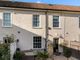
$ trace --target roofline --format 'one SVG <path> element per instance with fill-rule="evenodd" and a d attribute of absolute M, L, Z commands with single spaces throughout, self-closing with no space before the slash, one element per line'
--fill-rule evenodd
<path fill-rule="evenodd" d="M 54 10 L 58 11 L 62 11 L 75 12 L 80 12 L 80 6 L 76 6 L 62 5 L 50 4 L 36 3 L 23 2 L 13 1 L 15 2 L 9 1 L 0 1 L 0 7 L 7 7 L 14 8 L 18 8 L 31 9 L 36 9 L 43 10 L 47 10 L 56 11 Z M 37 7 L 37 5 L 38 5 L 38 6 Z M 72 8 L 72 9 L 71 10 L 71 8 Z"/>
<path fill-rule="evenodd" d="M 19 11 L 17 10 L 22 11 L 34 11 L 41 12 L 45 12 L 43 13 L 47 12 L 50 13 L 48 12 L 60 13 L 65 12 L 62 14 L 66 13 L 70 14 L 68 13 L 73 14 L 80 14 L 79 12 L 80 12 L 80 11 L 69 11 L 63 10 L 64 11 L 60 10 L 48 10 L 44 9 L 46 10 L 42 9 L 36 9 L 26 8 L 28 9 L 22 8 L 17 8 L 7 7 L 9 8 L 4 7 L 0 7 L 0 9 L 6 9 L 15 10 Z"/>
<path fill-rule="evenodd" d="M 45 10 L 49 11 L 47 10 L 56 11 L 62 11 L 73 12 L 80 12 L 80 11 L 77 11 L 67 10 L 55 9 L 48 9 L 36 8 L 32 8 L 26 7 L 28 8 L 23 7 L 25 8 L 16 7 L 16 8 L 25 9 L 32 9 L 41 10 Z M 12 8 L 11 6 L 10 8 Z"/>

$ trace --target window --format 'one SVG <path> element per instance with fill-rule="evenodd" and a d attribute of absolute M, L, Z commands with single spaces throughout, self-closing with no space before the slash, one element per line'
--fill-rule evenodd
<path fill-rule="evenodd" d="M 38 23 L 40 23 L 39 19 L 39 15 L 33 15 L 33 27 L 39 27 L 40 24 Z"/>
<path fill-rule="evenodd" d="M 34 38 L 33 36 L 33 48 L 41 48 L 41 39 L 43 39 L 39 36 L 35 36 Z"/>
<path fill-rule="evenodd" d="M 80 16 L 79 18 L 79 29 L 80 27 Z"/>
<path fill-rule="evenodd" d="M 59 27 L 59 16 L 53 16 L 53 27 Z"/>
<path fill-rule="evenodd" d="M 11 13 L 3 13 L 3 26 L 6 27 L 11 27 Z"/>

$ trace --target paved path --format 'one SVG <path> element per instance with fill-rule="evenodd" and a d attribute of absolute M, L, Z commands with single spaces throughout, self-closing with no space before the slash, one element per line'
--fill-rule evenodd
<path fill-rule="evenodd" d="M 54 58 L 54 60 L 68 60 L 63 56 L 53 56 Z"/>
<path fill-rule="evenodd" d="M 50 58 L 47 60 L 67 60 L 67 58 L 61 55 L 59 56 L 55 56 L 55 54 L 53 58 L 55 59 L 50 59 Z M 68 60 L 78 60 L 80 59 L 76 59 L 72 57 Z"/>
<path fill-rule="evenodd" d="M 55 56 L 55 55 L 51 58 L 53 59 L 49 58 L 48 60 L 68 60 L 63 56 Z"/>

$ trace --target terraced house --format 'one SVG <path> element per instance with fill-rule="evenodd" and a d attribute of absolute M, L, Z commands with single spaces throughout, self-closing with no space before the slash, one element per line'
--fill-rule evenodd
<path fill-rule="evenodd" d="M 15 38 L 18 42 L 19 43 L 15 45 L 16 47 L 21 49 L 22 52 L 23 50 L 26 54 L 27 55 L 34 55 L 34 53 L 27 53 L 29 52 L 33 52 L 39 50 L 41 51 L 46 49 L 50 52 L 53 53 L 51 52 L 56 52 L 63 53 L 63 47 L 62 49 L 61 45 L 64 41 L 67 42 L 68 46 L 69 47 L 74 49 L 75 50 L 80 50 L 80 7 L 78 6 L 74 6 L 58 5 L 47 4 L 37 3 L 30 3 L 11 1 L 0 1 L 0 41 L 3 42 L 4 42 L 4 39 L 3 38 L 7 35 L 14 34 L 15 36 Z M 12 52 L 14 50 L 15 52 L 14 46 L 13 44 Z M 54 46 L 50 47 L 51 43 Z"/>

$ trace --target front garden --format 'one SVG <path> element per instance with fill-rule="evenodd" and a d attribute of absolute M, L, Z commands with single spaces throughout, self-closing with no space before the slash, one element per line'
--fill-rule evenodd
<path fill-rule="evenodd" d="M 0 60 L 11 60 L 11 59 L 10 56 L 11 58 L 10 51 L 10 44 L 14 42 L 14 40 L 15 40 L 13 35 L 9 36 L 8 35 L 4 38 L 4 42 L 2 43 L 0 43 Z M 48 53 L 44 51 L 42 52 L 37 52 L 36 57 L 35 55 L 35 60 L 48 60 L 46 59 L 50 57 Z M 25 54 L 19 50 L 21 49 L 19 48 L 17 48 L 13 56 L 13 60 L 22 60 L 23 56 L 25 56 Z M 64 44 L 64 50 L 63 48 L 64 51 L 63 52 L 65 57 L 67 57 L 67 59 L 68 60 L 68 59 L 71 55 L 71 53 L 70 49 L 65 46 L 67 44 Z"/>

